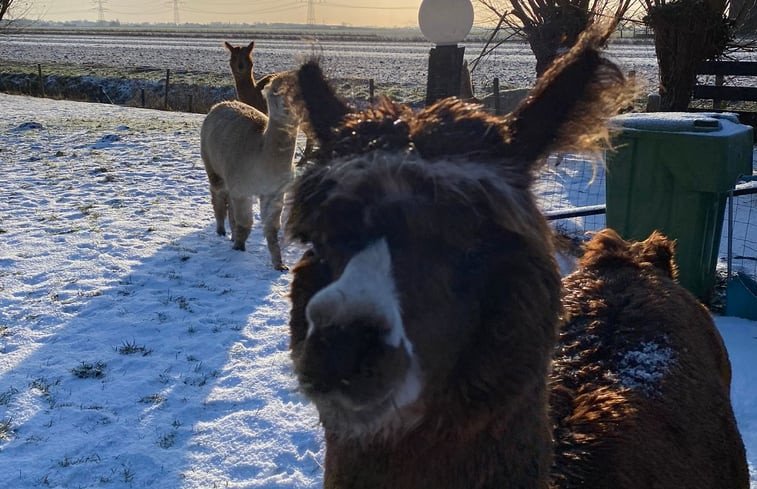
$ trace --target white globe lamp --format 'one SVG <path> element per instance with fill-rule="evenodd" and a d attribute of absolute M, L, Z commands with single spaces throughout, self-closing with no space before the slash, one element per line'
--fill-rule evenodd
<path fill-rule="evenodd" d="M 474 18 L 473 6 L 469 0 L 423 0 L 419 8 L 418 17 L 419 26 L 425 38 L 440 46 L 455 45 L 463 40 L 471 30 Z"/>

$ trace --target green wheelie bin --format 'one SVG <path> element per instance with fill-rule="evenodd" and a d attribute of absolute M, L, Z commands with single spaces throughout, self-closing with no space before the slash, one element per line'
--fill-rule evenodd
<path fill-rule="evenodd" d="M 727 113 L 707 113 L 657 112 L 623 114 L 612 119 L 611 126 L 617 131 L 613 138 L 614 150 L 607 152 L 606 203 L 606 224 L 627 240 L 643 240 L 656 229 L 676 241 L 676 262 L 678 266 L 680 283 L 707 305 L 714 285 L 723 220 L 728 194 L 741 175 L 752 173 L 753 128 L 740 124 L 736 115 Z"/>

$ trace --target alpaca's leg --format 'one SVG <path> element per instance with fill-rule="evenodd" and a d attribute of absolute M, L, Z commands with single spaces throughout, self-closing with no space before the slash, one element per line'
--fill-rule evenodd
<path fill-rule="evenodd" d="M 275 269 L 283 271 L 288 270 L 287 266 L 283 264 L 280 247 L 278 239 L 278 233 L 281 225 L 280 221 L 283 207 L 284 192 L 276 192 L 278 193 L 261 196 L 261 215 L 265 216 L 263 223 L 263 230 L 273 265 Z"/>
<path fill-rule="evenodd" d="M 213 209 L 216 222 L 216 232 L 223 237 L 226 233 L 225 226 L 225 221 L 227 213 L 227 209 L 229 206 L 229 199 L 228 192 L 222 188 L 215 188 L 211 187 L 210 190 Z"/>
<path fill-rule="evenodd" d="M 252 197 L 232 197 L 230 200 L 230 215 L 233 215 L 232 235 L 233 245 L 233 249 L 245 251 L 245 243 L 250 233 L 252 225 Z"/>
<path fill-rule="evenodd" d="M 228 218 L 230 229 L 230 231 L 232 235 L 233 240 L 233 236 L 234 230 L 236 226 L 236 222 L 234 217 L 234 213 L 232 207 L 230 199 L 229 198 L 228 213 Z"/>
<path fill-rule="evenodd" d="M 264 195 L 260 195 L 259 197 L 258 195 L 259 201 L 260 216 L 261 222 L 266 222 L 266 212 L 267 210 L 265 204 L 265 197 Z"/>

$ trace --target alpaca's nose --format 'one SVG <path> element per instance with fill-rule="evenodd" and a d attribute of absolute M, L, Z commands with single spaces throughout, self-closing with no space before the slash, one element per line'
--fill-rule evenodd
<path fill-rule="evenodd" d="M 387 342 L 388 331 L 386 326 L 369 319 L 357 320 L 347 325 L 333 325 L 317 329 L 307 340 L 304 351 L 300 380 L 312 391 L 324 394 L 335 391 L 354 392 L 356 386 L 351 384 L 356 382 L 369 380 L 376 375 L 375 369 L 382 358 L 393 349 Z"/>
<path fill-rule="evenodd" d="M 298 366 L 299 382 L 310 393 L 337 393 L 342 401 L 354 407 L 376 398 L 383 398 L 392 383 L 405 376 L 413 357 L 413 347 L 406 335 L 401 314 L 401 308 L 391 270 L 391 256 L 386 241 L 381 239 L 368 245 L 349 260 L 340 277 L 314 295 L 307 304 L 305 313 L 308 324 L 303 353 Z"/>
<path fill-rule="evenodd" d="M 405 336 L 401 315 L 401 310 L 391 269 L 391 256 L 386 241 L 381 239 L 369 245 L 349 259 L 340 277 L 312 297 L 306 308 L 306 315 L 308 322 L 308 338 L 320 329 L 334 326 L 345 329 L 347 325 L 360 324 L 368 325 L 368 329 L 375 328 L 386 333 L 386 341 L 394 346 L 399 346 Z"/>

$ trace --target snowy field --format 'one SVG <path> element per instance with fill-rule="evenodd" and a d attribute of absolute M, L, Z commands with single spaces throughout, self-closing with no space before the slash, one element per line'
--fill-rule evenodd
<path fill-rule="evenodd" d="M 97 65 L 127 67 L 150 67 L 166 70 L 229 74 L 228 55 L 222 44 L 225 39 L 236 45 L 245 45 L 255 39 L 245 38 L 160 37 L 59 35 L 27 34 L 4 35 L 0 44 L 0 61 L 25 61 L 35 63 L 70 63 L 85 66 Z M 296 68 L 305 56 L 318 55 L 330 76 L 342 79 L 374 79 L 377 84 L 396 84 L 408 90 L 426 86 L 429 50 L 432 46 L 429 42 L 351 41 L 335 41 L 260 39 L 255 42 L 255 76 Z M 500 46 L 494 53 L 483 60 L 472 74 L 474 85 L 479 88 L 491 87 L 493 78 L 498 77 L 503 88 L 531 86 L 534 80 L 535 59 L 526 43 L 509 42 Z M 628 44 L 617 43 L 610 46 L 609 53 L 624 71 L 636 71 L 639 81 L 651 86 L 656 85 L 657 69 L 654 48 L 650 43 Z M 471 62 L 481 53 L 483 43 L 465 43 L 465 58 Z"/>
<path fill-rule="evenodd" d="M 259 224 L 254 227 L 245 252 L 232 251 L 230 243 L 215 234 L 205 175 L 199 156 L 199 129 L 203 116 L 23 97 L 0 94 L 0 167 L 4 173 L 0 196 L 0 487 L 12 489 L 51 488 L 315 488 L 321 485 L 323 444 L 315 410 L 296 392 L 288 355 L 288 275 L 272 270 Z M 715 318 L 730 350 L 734 373 L 732 400 L 752 468 L 757 467 L 757 323 L 723 316 Z M 291 244 L 284 251 L 284 261 L 292 265 L 303 250 Z M 569 173 L 571 165 L 565 161 L 556 171 Z M 757 489 L 757 473 L 753 471 L 751 489 Z"/>

